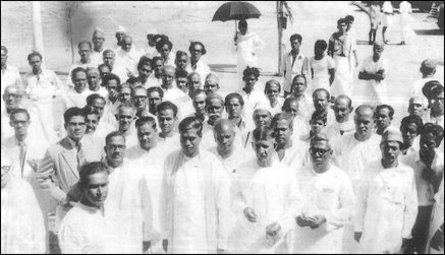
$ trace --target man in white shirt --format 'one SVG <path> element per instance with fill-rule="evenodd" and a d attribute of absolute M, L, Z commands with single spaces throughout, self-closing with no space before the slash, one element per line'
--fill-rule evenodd
<path fill-rule="evenodd" d="M 259 69 L 254 67 L 247 67 L 243 73 L 243 80 L 245 84 L 243 88 L 238 92 L 242 96 L 245 103 L 244 107 L 243 116 L 246 120 L 251 118 L 254 110 L 260 107 L 264 108 L 268 107 L 268 100 L 264 93 L 264 91 L 257 87 L 259 86 L 258 79 L 260 75 Z"/>
<path fill-rule="evenodd" d="M 314 105 L 311 97 L 306 94 L 307 86 L 307 81 L 305 76 L 303 75 L 296 75 L 292 81 L 291 92 L 292 93 L 291 97 L 295 98 L 298 102 L 298 110 L 297 115 L 301 117 L 305 122 L 306 123 L 308 123 L 314 110 Z"/>
<path fill-rule="evenodd" d="M 201 57 L 207 53 L 205 46 L 204 45 L 204 44 L 198 41 L 195 41 L 190 43 L 189 49 L 190 55 L 190 60 L 191 70 L 194 72 L 200 73 L 199 74 L 201 78 L 201 84 L 204 84 L 204 80 L 206 76 L 210 73 L 210 69 L 209 66 L 202 61 Z"/>
<path fill-rule="evenodd" d="M 100 73 L 97 67 L 88 67 L 87 69 L 86 67 L 87 75 L 88 87 L 91 92 L 94 93 L 100 94 L 102 97 L 106 98 L 108 97 L 108 93 L 105 87 L 101 86 L 102 81 L 101 78 Z"/>
<path fill-rule="evenodd" d="M 202 141 L 200 145 L 200 149 L 207 150 L 217 145 L 214 139 L 213 130 L 214 126 L 218 120 L 220 120 L 224 111 L 224 100 L 220 95 L 216 94 L 212 94 L 206 98 L 205 103 L 205 108 L 207 113 L 208 119 L 203 123 L 203 127 L 202 134 L 203 132 Z"/>
<path fill-rule="evenodd" d="M 301 53 L 300 49 L 302 41 L 302 36 L 299 34 L 293 34 L 290 38 L 290 42 L 292 49 L 290 52 L 284 55 L 281 65 L 281 70 L 283 71 L 284 81 L 283 90 L 284 88 L 284 96 L 286 97 L 291 94 L 291 90 L 293 78 L 297 75 L 302 74 L 300 75 L 307 76 L 309 73 L 309 61 L 307 57 L 302 53 Z"/>
<path fill-rule="evenodd" d="M 179 149 L 179 143 L 178 145 L 179 135 L 177 131 L 178 116 L 177 118 L 178 111 L 178 107 L 173 103 L 169 101 L 165 101 L 160 104 L 157 108 L 158 116 L 158 122 L 160 126 L 160 131 L 158 137 L 159 142 L 161 146 L 166 150 L 164 151 L 170 151 L 174 150 Z"/>
<path fill-rule="evenodd" d="M 116 65 L 115 67 L 116 69 L 112 71 L 118 75 L 122 81 L 126 81 L 130 77 L 134 77 L 138 75 L 137 69 L 137 65 L 140 59 L 143 54 L 141 53 L 134 47 L 132 37 L 128 35 L 125 35 L 122 40 L 122 44 L 120 49 L 116 51 Z"/>
<path fill-rule="evenodd" d="M 413 115 L 419 116 L 424 122 L 427 122 L 429 118 L 428 113 L 429 115 L 429 111 L 428 106 L 429 105 L 428 100 L 426 97 L 418 95 L 419 96 L 414 96 L 409 99 L 408 113 L 412 116 Z"/>
<path fill-rule="evenodd" d="M 411 85 L 410 92 L 410 96 L 424 96 L 422 93 L 422 89 L 426 83 L 432 80 L 436 80 L 437 78 L 435 77 L 437 64 L 434 60 L 430 59 L 426 59 L 421 62 L 421 65 L 419 69 L 421 74 L 422 74 L 422 78 L 416 81 Z"/>
<path fill-rule="evenodd" d="M 361 252 L 370 253 L 405 253 L 408 245 L 408 241 L 411 237 L 411 231 L 416 219 L 418 202 L 417 204 L 416 188 L 413 169 L 400 162 L 398 158 L 403 140 L 400 131 L 389 129 L 383 134 L 380 146 L 381 154 L 381 158 L 368 165 L 367 171 L 362 173 L 361 182 L 358 192 L 356 213 L 354 227 L 354 239 L 359 243 Z"/>
<path fill-rule="evenodd" d="M 330 95 L 329 91 L 323 88 L 319 88 L 314 91 L 312 95 L 312 99 L 314 106 L 315 111 L 321 112 L 325 112 L 327 116 L 327 125 L 331 125 L 334 124 L 335 120 L 335 114 L 332 108 L 331 107 L 330 99 Z"/>
<path fill-rule="evenodd" d="M 354 195 L 350 179 L 346 173 L 331 163 L 332 151 L 329 140 L 325 134 L 321 133 L 314 136 L 310 142 L 310 146 L 309 151 L 312 164 L 310 166 L 297 170 L 297 179 L 299 186 L 304 198 L 301 214 L 296 217 L 297 227 L 292 238 L 292 244 L 291 249 L 292 253 L 343 253 L 342 244 L 343 235 L 345 227 L 351 220 L 354 210 Z"/>
<path fill-rule="evenodd" d="M 162 221 L 163 232 L 168 240 L 168 246 L 166 250 L 169 253 L 219 253 L 226 252 L 228 248 L 228 237 L 230 217 L 230 178 L 217 158 L 209 152 L 199 149 L 202 136 L 202 124 L 200 120 L 194 117 L 187 117 L 179 124 L 180 140 L 182 149 L 172 152 L 167 158 L 164 165 L 164 173 L 161 203 L 162 207 Z"/>
<path fill-rule="evenodd" d="M 61 107 L 65 110 L 72 107 L 76 107 L 83 108 L 86 104 L 86 98 L 93 93 L 87 87 L 87 70 L 81 67 L 76 67 L 78 68 L 73 69 L 71 73 L 71 77 L 74 87 L 69 89 L 66 94 L 62 99 L 62 103 Z"/>
<path fill-rule="evenodd" d="M 97 63 L 98 63 L 98 65 L 103 63 L 103 51 L 105 50 L 104 45 L 105 40 L 104 31 L 99 28 L 96 28 L 93 33 L 92 38 L 93 48 L 92 52 L 90 56 L 92 62 Z"/>
<path fill-rule="evenodd" d="M 22 107 L 23 109 L 23 98 L 25 94 L 25 91 L 23 86 L 10 85 L 5 88 L 4 93 L 2 97 L 2 100 L 5 106 L 1 113 L 1 139 L 2 143 L 5 138 L 10 137 L 14 135 L 14 130 L 9 124 L 10 114 L 13 110 Z"/>
<path fill-rule="evenodd" d="M 244 118 L 242 115 L 243 108 L 245 103 L 241 95 L 237 93 L 229 93 L 225 98 L 225 109 L 228 114 L 228 118 L 233 124 L 235 128 L 236 135 L 235 142 L 238 147 L 242 148 L 243 143 L 246 139 L 247 134 L 254 126 L 253 122 L 251 118 Z"/>
<path fill-rule="evenodd" d="M 127 102 L 120 104 L 118 108 L 117 107 L 117 112 L 115 116 L 118 122 L 118 126 L 117 131 L 119 132 L 125 137 L 127 146 L 130 147 L 137 145 L 137 140 L 136 131 L 134 126 L 134 122 L 136 119 L 136 109 L 131 103 Z"/>
<path fill-rule="evenodd" d="M 376 130 L 375 131 L 378 135 L 382 135 L 385 131 L 387 129 L 390 127 L 394 116 L 394 110 L 392 106 L 384 104 L 377 106 L 374 112 L 374 121 L 376 126 Z"/>
<path fill-rule="evenodd" d="M 340 95 L 335 98 L 333 108 L 335 115 L 336 120 L 334 124 L 327 126 L 326 134 L 330 140 L 338 136 L 342 136 L 355 130 L 354 122 L 350 115 L 353 111 L 352 100 L 348 96 L 344 95 Z"/>
<path fill-rule="evenodd" d="M 18 68 L 15 67 L 11 65 L 7 64 L 8 53 L 8 49 L 4 46 L 2 44 L 1 49 L 1 96 L 3 96 L 4 89 L 8 86 L 13 85 L 17 86 L 21 86 L 22 84 L 21 78 L 20 75 Z M 3 110 L 3 105 L 2 108 Z"/>
<path fill-rule="evenodd" d="M 177 87 L 175 83 L 175 68 L 172 66 L 167 65 L 163 67 L 162 74 L 162 82 L 161 87 L 164 91 L 163 101 L 169 101 L 173 102 L 179 106 L 179 103 L 181 103 L 185 100 L 191 101 L 190 100 L 190 98 L 183 91 L 178 88 Z"/>
<path fill-rule="evenodd" d="M 410 115 L 405 117 L 401 120 L 400 131 L 402 135 L 404 142 L 401 148 L 402 155 L 401 156 L 402 162 L 406 156 L 408 157 L 412 154 L 418 152 L 420 147 L 419 136 L 424 124 L 422 120 L 419 116 L 415 115 Z"/>
<path fill-rule="evenodd" d="M 88 67 L 96 68 L 103 62 L 96 59 L 93 60 L 91 57 L 92 47 L 92 43 L 88 41 L 82 41 L 78 43 L 78 52 L 80 56 L 80 60 L 76 61 L 71 67 L 68 74 L 68 78 L 67 81 L 68 87 L 72 87 L 73 86 L 72 77 L 72 71 L 77 68 L 81 67 L 85 69 L 90 68 Z"/>

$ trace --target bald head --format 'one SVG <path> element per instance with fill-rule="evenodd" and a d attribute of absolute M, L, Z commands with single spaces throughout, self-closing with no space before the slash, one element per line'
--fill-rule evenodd
<path fill-rule="evenodd" d="M 234 124 L 230 121 L 226 119 L 221 119 L 216 122 L 216 123 L 214 127 L 214 137 L 217 143 L 217 149 L 218 153 L 221 157 L 226 158 L 230 156 L 234 150 L 234 146 L 233 146 L 236 134 Z"/>
<path fill-rule="evenodd" d="M 233 124 L 230 120 L 226 119 L 222 119 L 217 121 L 214 127 L 214 130 L 215 134 L 226 132 L 235 132 L 235 128 Z"/>
<path fill-rule="evenodd" d="M 132 45 L 133 41 L 131 36 L 127 35 L 124 35 L 122 40 L 122 44 L 121 46 L 123 50 L 128 52 L 129 51 L 131 50 Z"/>
<path fill-rule="evenodd" d="M 11 85 L 6 87 L 4 91 L 3 100 L 7 109 L 13 109 L 18 108 L 22 100 L 24 93 L 25 95 L 25 91 L 24 87 L 20 86 Z"/>

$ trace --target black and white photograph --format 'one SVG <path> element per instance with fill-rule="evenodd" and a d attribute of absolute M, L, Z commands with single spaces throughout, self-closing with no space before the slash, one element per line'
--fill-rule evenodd
<path fill-rule="evenodd" d="M 367 254 L 444 254 L 444 1 L 1 1 L 1 254 Z"/>

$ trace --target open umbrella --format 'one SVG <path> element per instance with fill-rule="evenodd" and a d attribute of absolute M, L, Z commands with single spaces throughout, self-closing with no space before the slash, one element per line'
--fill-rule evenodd
<path fill-rule="evenodd" d="M 255 6 L 250 3 L 237 1 L 238 2 L 229 2 L 225 3 L 221 6 L 217 10 L 214 15 L 212 21 L 222 21 L 224 22 L 230 20 L 239 20 L 253 18 L 258 18 L 262 15 Z"/>

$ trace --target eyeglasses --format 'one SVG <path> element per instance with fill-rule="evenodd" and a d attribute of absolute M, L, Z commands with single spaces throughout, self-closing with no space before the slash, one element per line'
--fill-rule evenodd
<path fill-rule="evenodd" d="M 126 148 L 126 146 L 124 145 L 107 145 L 107 147 L 111 150 L 115 150 L 119 149 L 122 150 Z"/>
<path fill-rule="evenodd" d="M 312 155 L 317 156 L 317 155 L 322 156 L 323 156 L 328 152 L 330 151 L 328 150 L 320 149 L 310 148 L 309 151 Z"/>

